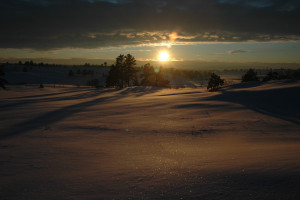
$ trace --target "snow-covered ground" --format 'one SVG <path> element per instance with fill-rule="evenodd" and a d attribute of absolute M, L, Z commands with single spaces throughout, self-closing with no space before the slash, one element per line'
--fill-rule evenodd
<path fill-rule="evenodd" d="M 148 87 L 137 87 L 121 89 L 95 89 L 88 87 L 65 86 L 47 87 L 41 89 L 34 85 L 8 85 L 8 91 L 0 90 L 0 199 L 217 199 L 300 199 L 300 81 L 277 81 L 266 83 L 246 83 L 227 86 L 220 92 L 207 92 L 204 87 L 192 88 L 167 89 Z"/>

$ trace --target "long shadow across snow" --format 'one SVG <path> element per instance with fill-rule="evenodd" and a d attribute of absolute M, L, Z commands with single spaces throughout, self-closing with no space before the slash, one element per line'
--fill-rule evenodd
<path fill-rule="evenodd" d="M 139 87 L 127 88 L 125 89 L 120 92 L 119 94 L 124 95 L 132 95 L 132 94 L 138 97 L 141 96 L 157 92 L 163 89 L 161 87 L 143 86 L 137 86 Z"/>
<path fill-rule="evenodd" d="M 6 100 L 11 100 L 22 99 L 41 98 L 46 97 L 59 95 L 71 93 L 76 93 L 85 91 L 89 91 L 91 90 L 90 88 L 84 89 L 77 89 L 79 88 L 73 89 L 74 88 L 70 89 L 67 89 L 63 92 L 50 93 L 46 94 L 34 95 L 26 96 L 16 97 L 6 98 Z"/>
<path fill-rule="evenodd" d="M 300 125 L 300 87 L 290 87 L 288 88 L 282 88 L 266 90 L 256 91 L 224 91 L 221 94 L 209 97 L 204 100 L 224 101 L 227 102 L 236 103 L 244 106 L 257 112 L 284 120 Z"/>
<path fill-rule="evenodd" d="M 0 108 L 3 109 L 10 109 L 11 107 L 22 106 L 29 104 L 39 103 L 46 102 L 61 101 L 72 100 L 76 99 L 76 100 L 94 97 L 100 94 L 102 94 L 108 92 L 113 91 L 116 89 L 102 90 L 91 89 L 87 90 L 79 90 L 76 92 L 80 92 L 84 91 L 84 93 L 76 94 L 65 96 L 50 97 L 44 98 L 31 99 L 19 100 L 10 100 L 6 102 L 0 102 Z"/>
<path fill-rule="evenodd" d="M 16 124 L 11 127 L 7 128 L 2 135 L 0 132 L 0 140 L 3 139 L 8 138 L 28 132 L 35 129 L 50 125 L 72 115 L 80 112 L 91 106 L 108 101 L 111 102 L 120 99 L 129 95 L 130 94 L 135 94 L 136 96 L 140 96 L 158 91 L 158 90 L 162 88 L 155 88 L 144 90 L 141 88 L 136 89 L 134 88 L 129 88 L 122 90 L 118 93 L 111 96 L 96 98 L 96 99 L 72 105 L 53 111 L 46 113 L 34 118 L 18 124 Z M 50 102 L 50 101 L 54 102 L 60 100 L 83 99 L 88 98 L 95 97 L 102 94 L 112 92 L 117 90 L 113 88 L 114 89 L 101 90 L 93 91 L 77 96 L 78 95 L 73 95 L 65 97 L 58 97 L 48 98 L 40 100 L 30 100 L 23 102 L 22 101 L 18 102 L 18 105 L 22 104 L 22 105 L 31 103 L 42 102 Z"/>
<path fill-rule="evenodd" d="M 167 94 L 157 95 L 160 96 L 171 96 L 182 95 L 197 94 L 203 93 L 204 92 L 200 92 L 196 91 L 198 92 L 189 92 L 175 93 Z"/>
<path fill-rule="evenodd" d="M 46 126 L 48 126 L 54 123 L 62 120 L 68 117 L 85 110 L 87 108 L 96 104 L 108 101 L 111 102 L 119 99 L 123 97 L 119 95 L 118 95 L 116 96 L 101 97 L 93 100 L 80 103 L 72 105 L 53 111 L 46 113 L 34 118 L 18 124 L 13 125 L 13 127 L 7 128 L 5 132 L 3 132 L 5 133 L 0 135 L 0 140 L 12 137 L 18 135 L 23 134 L 32 130 Z"/>

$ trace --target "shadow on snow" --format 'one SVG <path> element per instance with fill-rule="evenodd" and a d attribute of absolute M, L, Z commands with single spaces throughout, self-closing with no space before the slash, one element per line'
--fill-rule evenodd
<path fill-rule="evenodd" d="M 281 119 L 300 125 L 300 87 L 291 87 L 287 88 L 280 88 L 267 90 L 255 91 L 224 91 L 220 94 L 206 98 L 206 100 L 229 102 L 239 104 L 260 113 Z"/>
<path fill-rule="evenodd" d="M 32 119 L 14 125 L 10 127 L 5 129 L 0 136 L 0 140 L 18 135 L 46 126 L 48 126 L 54 123 L 62 120 L 74 114 L 79 113 L 85 110 L 89 107 L 105 102 L 111 102 L 125 97 L 132 94 L 139 96 L 156 92 L 162 88 L 156 88 L 148 87 L 150 88 L 139 87 L 134 88 L 128 88 L 124 89 L 119 92 L 106 97 L 101 97 L 88 101 L 64 107 L 57 110 L 46 113 L 38 116 Z M 51 102 L 69 100 L 74 100 L 90 98 L 98 96 L 105 93 L 115 92 L 119 90 L 113 88 L 112 89 L 96 90 L 89 91 L 85 93 L 81 94 L 61 97 L 45 98 L 44 99 L 20 100 L 10 104 L 5 104 L 0 106 L 0 108 L 8 109 L 11 107 L 28 105 L 26 104 L 31 104 L 45 102 Z"/>

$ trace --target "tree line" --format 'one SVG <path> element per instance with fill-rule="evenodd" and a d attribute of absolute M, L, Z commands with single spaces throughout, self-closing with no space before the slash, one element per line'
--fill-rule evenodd
<path fill-rule="evenodd" d="M 174 68 L 165 69 L 161 67 L 154 67 L 149 63 L 139 67 L 136 66 L 136 59 L 130 54 L 125 55 L 121 54 L 115 59 L 115 63 L 109 67 L 105 61 L 105 63 L 97 66 L 98 67 L 104 67 L 109 69 L 108 75 L 102 74 L 106 79 L 106 87 L 117 87 L 121 88 L 133 86 L 151 86 L 164 87 L 168 86 L 169 82 L 165 75 L 168 74 L 173 79 L 180 77 L 197 80 L 208 80 L 207 89 L 209 91 L 217 91 L 225 82 L 225 80 L 220 78 L 218 75 L 210 71 L 202 71 L 184 70 L 172 69 Z M 261 81 L 300 78 L 300 69 L 295 70 L 289 69 L 270 70 L 265 76 L 258 76 L 256 71 L 250 68 L 242 77 L 242 82 Z M 69 70 L 69 76 L 71 77 L 75 75 L 94 75 L 94 71 L 85 69 L 82 70 L 78 69 L 77 71 Z M 47 64 L 39 63 L 35 63 L 32 61 L 27 61 L 23 63 L 19 61 L 18 65 L 23 65 L 24 67 L 22 71 L 27 73 L 27 66 L 50 66 Z M 8 63 L 0 65 L 0 86 L 4 89 L 7 82 L 4 78 L 5 75 L 4 70 L 4 66 L 10 64 Z M 87 82 L 88 86 L 102 87 L 99 80 L 95 78 Z M 79 66 L 91 67 L 90 64 L 87 63 Z M 56 67 L 65 65 L 50 65 Z"/>
<path fill-rule="evenodd" d="M 162 67 L 158 68 L 155 68 L 148 63 L 141 67 L 136 67 L 136 59 L 130 54 L 124 55 L 122 54 L 117 57 L 114 65 L 112 65 L 106 79 L 106 87 L 117 87 L 122 88 L 132 86 L 137 86 L 141 85 L 148 86 L 153 86 L 164 87 L 169 84 L 169 80 L 164 77 Z"/>
<path fill-rule="evenodd" d="M 254 69 L 250 68 L 243 76 L 242 74 L 242 82 L 256 82 L 261 81 L 265 82 L 266 81 L 276 80 L 289 79 L 296 79 L 300 78 L 300 69 L 294 70 L 288 69 L 284 69 L 276 70 L 270 69 L 270 70 L 266 75 L 261 78 L 257 75 L 257 73 Z M 207 90 L 210 91 L 216 91 L 221 88 L 220 87 L 224 85 L 225 81 L 223 78 L 222 80 L 220 76 L 219 76 L 214 73 L 212 73 L 207 86 Z"/>
<path fill-rule="evenodd" d="M 26 61 L 18 61 L 17 63 L 13 63 L 16 65 L 25 66 L 29 67 L 27 66 L 31 66 L 46 67 L 67 67 L 70 65 L 60 64 L 55 64 L 40 62 L 34 62 L 33 60 L 30 60 Z M 88 63 L 76 65 L 72 65 L 72 66 L 85 67 L 93 67 L 104 68 L 109 67 L 106 61 L 102 64 L 92 64 Z M 5 64 L 9 64 L 8 62 Z"/>

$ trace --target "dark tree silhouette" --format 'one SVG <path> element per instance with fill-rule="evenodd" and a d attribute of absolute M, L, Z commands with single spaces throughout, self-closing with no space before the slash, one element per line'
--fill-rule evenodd
<path fill-rule="evenodd" d="M 70 70 L 68 75 L 71 77 L 75 76 L 74 75 L 74 74 L 73 70 Z"/>
<path fill-rule="evenodd" d="M 259 78 L 257 76 L 257 72 L 253 71 L 255 70 L 250 68 L 242 77 L 242 82 L 258 81 L 259 81 Z"/>
<path fill-rule="evenodd" d="M 156 81 L 156 77 L 154 69 L 154 67 L 149 64 L 151 63 L 149 63 L 145 64 L 141 69 L 141 73 L 142 71 L 141 77 L 142 79 L 141 84 L 146 86 L 155 85 Z"/>
<path fill-rule="evenodd" d="M 134 74 L 137 72 L 134 67 L 135 67 L 136 63 L 136 61 L 134 57 L 130 54 L 127 54 L 125 57 L 124 68 L 123 66 L 124 70 L 124 77 L 125 75 L 124 79 L 126 80 L 124 80 L 127 86 L 130 86 L 130 81 L 132 80 L 133 82 Z"/>
<path fill-rule="evenodd" d="M 9 83 L 4 79 L 5 78 L 0 77 L 0 87 L 4 89 L 6 89 L 5 84 Z M 4 76 L 5 74 L 4 69 L 3 68 L 5 67 L 1 66 L 0 67 L 0 76 Z"/>
<path fill-rule="evenodd" d="M 133 77 L 133 86 L 139 86 L 140 85 L 138 75 L 138 70 L 136 70 L 136 72 Z"/>
<path fill-rule="evenodd" d="M 115 86 L 120 87 L 124 87 L 121 84 L 120 76 L 121 74 L 120 70 L 118 66 L 112 65 L 110 70 L 106 79 L 106 87 L 113 87 Z"/>
<path fill-rule="evenodd" d="M 169 83 L 169 80 L 164 77 L 163 74 L 163 68 L 161 67 L 159 68 L 154 69 L 155 73 L 155 86 L 162 87 L 167 87 Z"/>
<path fill-rule="evenodd" d="M 116 86 L 121 88 L 130 86 L 132 82 L 133 85 L 135 83 L 134 79 L 136 78 L 135 73 L 136 75 L 137 71 L 134 67 L 136 65 L 136 61 L 134 57 L 130 54 L 125 55 L 127 56 L 121 55 L 119 55 L 116 59 L 115 65 L 111 66 L 111 68 L 107 77 L 106 81 L 106 85 L 107 87 Z"/>
<path fill-rule="evenodd" d="M 293 71 L 292 76 L 295 78 L 300 78 L 300 68 L 298 69 Z"/>
<path fill-rule="evenodd" d="M 279 79 L 279 74 L 276 72 L 275 72 L 271 69 L 263 79 L 263 81 L 275 80 Z"/>
<path fill-rule="evenodd" d="M 210 91 L 215 91 L 219 89 L 221 85 L 222 86 L 224 83 L 224 79 L 221 79 L 220 76 L 219 76 L 214 73 L 210 75 L 212 76 L 211 77 L 208 83 L 207 90 Z"/>
<path fill-rule="evenodd" d="M 6 89 L 5 84 L 9 83 L 5 80 L 5 79 L 0 77 L 0 87 L 4 89 Z"/>
<path fill-rule="evenodd" d="M 168 80 L 163 76 L 162 72 L 162 68 L 155 68 L 148 63 L 141 68 L 141 77 L 142 79 L 141 84 L 147 86 L 152 86 L 165 87 L 169 84 L 169 80 Z"/>
<path fill-rule="evenodd" d="M 130 54 L 125 55 L 127 56 L 121 55 L 119 55 L 116 59 L 115 65 L 111 66 L 111 68 L 108 74 L 106 81 L 106 86 L 109 87 L 116 86 L 121 88 L 126 87 L 139 85 L 138 74 L 139 70 L 135 67 L 136 63 L 136 62 L 135 58 Z M 153 86 L 166 87 L 169 83 L 169 81 L 164 77 L 162 72 L 162 68 L 158 68 L 156 69 L 148 63 L 144 65 L 141 69 L 141 76 L 142 80 L 141 84 L 144 85 L 149 85 Z"/>
<path fill-rule="evenodd" d="M 0 67 L 0 76 L 4 76 L 5 74 L 4 69 L 3 68 L 5 67 L 1 66 Z"/>

